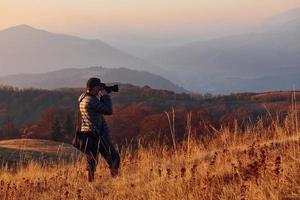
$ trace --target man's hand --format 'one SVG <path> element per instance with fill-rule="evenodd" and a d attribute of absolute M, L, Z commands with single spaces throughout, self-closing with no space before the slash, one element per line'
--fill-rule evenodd
<path fill-rule="evenodd" d="M 101 96 L 105 95 L 109 95 L 109 94 L 106 90 L 102 89 L 104 90 L 100 90 L 100 92 L 99 92 Z"/>

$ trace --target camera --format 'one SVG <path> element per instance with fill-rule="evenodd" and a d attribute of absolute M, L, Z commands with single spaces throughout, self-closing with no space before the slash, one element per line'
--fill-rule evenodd
<path fill-rule="evenodd" d="M 114 92 L 118 92 L 119 90 L 119 89 L 118 85 L 108 86 L 104 83 L 102 83 L 102 86 L 104 90 L 106 90 L 107 93 Z"/>

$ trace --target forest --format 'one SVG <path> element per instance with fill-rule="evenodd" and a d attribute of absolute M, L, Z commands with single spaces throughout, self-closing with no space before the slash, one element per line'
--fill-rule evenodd
<path fill-rule="evenodd" d="M 128 84 L 121 84 L 119 92 L 111 94 L 113 103 L 113 115 L 105 117 L 109 125 L 111 134 L 114 141 L 119 144 L 123 144 L 135 141 L 151 141 L 167 143 L 171 142 L 171 131 L 175 130 L 176 140 L 181 140 L 185 137 L 187 130 L 187 123 L 190 123 L 193 128 L 192 133 L 196 136 L 211 133 L 211 130 L 217 130 L 224 126 L 229 127 L 234 127 L 237 122 L 243 128 L 261 121 L 263 126 L 267 126 L 275 118 L 283 123 L 291 108 L 291 102 L 299 99 L 300 93 L 291 91 L 278 91 L 262 93 L 235 93 L 228 95 L 196 94 L 176 93 L 165 90 L 157 90 L 153 89 L 148 86 L 140 87 Z M 0 86 L 0 139 L 24 138 L 45 139 L 70 143 L 75 127 L 77 115 L 78 97 L 86 89 L 82 88 L 65 88 L 53 90 L 27 89 L 20 89 L 8 86 Z"/>

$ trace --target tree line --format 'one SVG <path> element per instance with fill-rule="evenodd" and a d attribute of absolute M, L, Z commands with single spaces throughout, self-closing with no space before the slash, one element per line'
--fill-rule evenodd
<path fill-rule="evenodd" d="M 229 126 L 234 126 L 235 119 L 241 124 L 247 124 L 255 122 L 260 117 L 268 118 L 268 114 L 286 116 L 290 103 L 290 96 L 277 94 L 272 96 L 272 93 L 262 95 L 255 93 L 240 93 L 228 95 L 222 95 L 178 94 L 170 91 L 162 90 L 154 90 L 147 86 L 143 87 L 139 87 L 127 84 L 120 86 L 120 92 L 112 94 L 113 102 L 113 115 L 106 117 L 114 140 L 119 143 L 124 143 L 129 141 L 133 138 L 142 137 L 152 141 L 155 140 L 165 141 L 170 139 L 170 125 L 166 114 L 175 114 L 174 123 L 176 130 L 176 138 L 181 139 L 185 136 L 188 119 L 187 117 L 190 112 L 192 117 L 190 122 L 193 128 L 193 133 L 197 135 L 204 134 L 209 134 L 211 127 L 219 128 L 224 125 Z M 57 141 L 70 142 L 75 129 L 78 102 L 77 98 L 85 90 L 82 88 L 69 88 L 53 90 L 21 89 L 6 86 L 0 87 L 0 139 L 21 138 L 29 138 L 48 139 Z"/>

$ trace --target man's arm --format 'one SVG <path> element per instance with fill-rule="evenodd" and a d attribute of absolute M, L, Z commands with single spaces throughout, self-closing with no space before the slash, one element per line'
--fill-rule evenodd
<path fill-rule="evenodd" d="M 110 95 L 106 94 L 105 94 L 100 97 L 100 100 L 96 99 L 97 100 L 93 101 L 93 109 L 97 110 L 96 111 L 105 115 L 111 115 L 112 113 L 112 103 Z"/>

